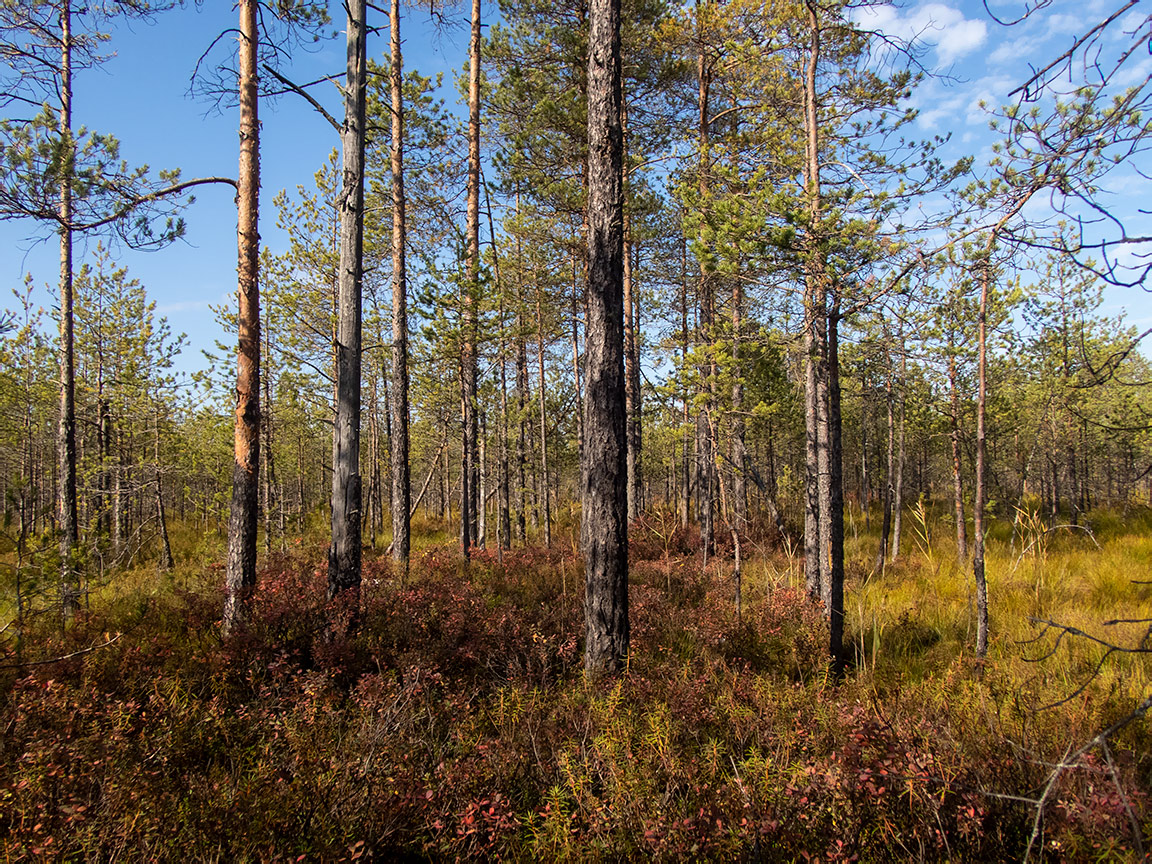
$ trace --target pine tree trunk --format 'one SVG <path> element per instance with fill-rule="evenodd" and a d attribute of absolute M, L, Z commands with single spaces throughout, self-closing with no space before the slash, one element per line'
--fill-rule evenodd
<path fill-rule="evenodd" d="M 747 518 L 746 464 L 747 460 L 745 439 L 746 425 L 743 413 L 743 371 L 741 363 L 741 333 L 743 325 L 743 290 L 738 278 L 733 280 L 732 293 L 732 427 L 731 460 L 733 464 L 733 499 L 732 504 L 736 531 L 746 530 Z"/>
<path fill-rule="evenodd" d="M 366 80 L 366 47 L 365 0 L 349 0 L 347 7 L 347 68 L 345 90 L 345 115 L 342 133 L 343 184 L 339 200 L 340 226 L 336 385 L 337 401 L 334 432 L 331 528 L 332 536 L 329 554 L 328 585 L 329 600 L 346 590 L 358 590 L 361 579 L 361 537 L 362 483 L 360 469 L 360 444 L 363 235 Z"/>
<path fill-rule="evenodd" d="M 954 351 L 950 349 L 948 363 L 948 371 L 950 390 L 950 421 L 951 425 L 950 434 L 952 458 L 953 489 L 958 561 L 965 561 L 967 557 L 966 523 L 964 512 L 961 463 L 960 422 L 960 407 L 957 383 L 956 361 Z M 949 334 L 949 348 L 954 350 L 954 341 L 950 329 Z"/>
<path fill-rule="evenodd" d="M 547 437 L 546 396 L 545 366 L 544 362 L 545 352 L 545 339 L 543 317 L 543 289 L 538 279 L 537 284 L 536 313 L 537 323 L 538 396 L 540 417 L 541 492 L 540 496 L 543 509 L 543 524 L 546 546 L 551 548 L 551 538 L 550 525 L 551 521 Z"/>
<path fill-rule="evenodd" d="M 571 303 L 571 330 L 572 358 L 576 396 L 578 406 L 583 406 L 583 394 L 579 347 L 579 282 L 578 271 L 575 256 L 573 256 L 573 277 Z M 582 458 L 584 442 L 583 417 L 582 407 L 577 411 L 578 457 Z"/>
<path fill-rule="evenodd" d="M 893 492 L 893 476 L 895 456 L 895 421 L 892 360 L 889 341 L 886 352 L 887 372 L 885 388 L 885 395 L 887 430 L 886 464 L 883 494 L 883 506 L 880 543 L 874 567 L 882 576 L 887 559 L 891 531 Z"/>
<path fill-rule="evenodd" d="M 690 519 L 692 488 L 692 465 L 690 456 L 691 436 L 690 426 L 691 421 L 689 389 L 686 381 L 682 385 L 681 483 L 680 516 L 680 523 L 682 530 L 687 530 Z M 688 311 L 687 246 L 686 237 L 681 236 L 681 318 L 680 349 L 682 374 L 686 377 L 689 346 Z"/>
<path fill-rule="evenodd" d="M 623 284 L 623 179 L 621 114 L 620 27 L 620 0 L 591 0 L 589 23 L 588 106 L 588 239 L 589 255 L 587 301 L 585 429 L 586 445 L 582 468 L 582 508 L 581 541 L 585 562 L 585 668 L 589 675 L 622 669 L 629 651 L 628 587 L 627 460 L 623 343 L 624 335 Z"/>
<path fill-rule="evenodd" d="M 159 442 L 159 415 L 157 411 L 154 433 L 154 470 L 155 500 L 159 527 L 162 541 L 160 566 L 163 571 L 171 570 L 174 564 L 166 518 L 163 496 Z"/>
<path fill-rule="evenodd" d="M 904 342 L 902 324 L 897 336 L 901 352 L 900 415 L 897 436 L 897 450 L 893 507 L 894 515 L 891 551 L 891 561 L 895 562 L 899 556 L 902 526 L 902 509 L 905 461 L 905 431 L 907 375 L 907 352 Z"/>
<path fill-rule="evenodd" d="M 238 324 L 239 329 L 237 395 L 235 414 L 235 456 L 226 571 L 226 597 L 223 621 L 224 633 L 232 632 L 239 627 L 246 616 L 247 603 L 256 581 L 256 533 L 259 462 L 260 402 L 260 353 L 258 201 L 259 181 L 259 133 L 257 79 L 258 45 L 257 18 L 257 0 L 240 0 L 239 92 L 240 96 L 240 160 L 238 178 L 238 293 L 239 297 Z"/>
<path fill-rule="evenodd" d="M 527 459 L 529 431 L 528 375 L 523 300 L 520 283 L 517 283 L 517 302 L 516 367 L 516 382 L 518 417 L 518 428 L 516 454 L 518 490 L 517 535 L 520 543 L 526 543 L 528 506 Z"/>
<path fill-rule="evenodd" d="M 706 240 L 702 230 L 700 240 L 705 249 L 705 257 L 701 259 L 698 292 L 701 338 L 709 350 L 709 358 L 701 372 L 708 394 L 707 406 L 699 421 L 700 446 L 698 463 L 697 510 L 705 561 L 712 550 L 714 541 L 714 499 L 715 443 L 714 428 L 716 387 L 715 378 L 716 367 L 714 354 L 715 322 L 713 289 Z M 699 166 L 698 187 L 702 207 L 707 208 L 710 193 L 709 158 L 710 139 L 709 116 L 709 98 L 711 74 L 705 55 L 702 35 L 698 55 L 698 134 Z"/>
<path fill-rule="evenodd" d="M 406 579 L 410 552 L 410 497 L 407 304 L 406 269 L 406 203 L 403 162 L 404 137 L 403 116 L 403 65 L 401 49 L 399 0 L 392 0 L 390 10 L 390 39 L 391 149 L 390 153 L 393 213 L 392 248 L 393 279 L 392 288 L 392 369 L 393 383 L 390 403 L 391 421 L 390 452 L 391 460 L 391 488 L 392 556 Z"/>
<path fill-rule="evenodd" d="M 631 251 L 631 223 L 629 210 L 626 203 L 623 215 L 623 304 L 625 320 L 624 345 L 626 412 L 628 515 L 629 523 L 638 518 L 640 511 L 640 493 L 639 454 L 640 432 L 639 428 L 640 396 L 638 386 L 636 342 L 637 337 L 632 313 L 634 285 Z M 623 163 L 627 166 L 628 152 L 627 106 L 626 102 L 622 109 Z"/>
<path fill-rule="evenodd" d="M 978 382 L 977 405 L 976 467 L 973 534 L 974 538 L 973 571 L 977 590 L 977 633 L 976 656 L 982 658 L 986 656 L 988 644 L 988 609 L 985 573 L 984 547 L 985 469 L 986 446 L 985 442 L 987 315 L 989 297 L 990 263 L 985 260 L 981 269 L 980 284 L 981 291 L 978 318 Z M 995 234 L 991 234 L 985 252 L 990 253 Z"/>
<path fill-rule="evenodd" d="M 64 169 L 61 174 L 59 195 L 60 281 L 60 410 L 57 436 L 61 570 L 60 579 L 60 601 L 64 621 L 70 620 L 78 607 L 78 588 L 75 555 L 79 537 L 76 462 L 75 375 L 73 306 L 73 190 L 72 186 L 75 154 L 75 144 L 72 137 L 71 18 L 72 13 L 70 0 L 63 0 L 60 9 L 62 55 L 60 71 L 60 105 L 59 134 L 67 155 Z"/>
<path fill-rule="evenodd" d="M 828 585 L 823 526 L 826 515 L 826 445 L 822 431 L 826 432 L 822 395 L 826 350 L 826 292 L 813 238 L 809 235 L 805 279 L 804 314 L 806 367 L 805 371 L 806 487 L 804 545 L 806 582 L 809 596 L 821 598 L 828 609 Z M 810 218 L 813 230 L 817 227 L 820 211 L 819 145 L 815 81 L 820 46 L 818 20 L 814 9 L 809 7 L 811 34 L 810 56 L 805 79 L 806 167 L 805 171 L 809 197 Z"/>
<path fill-rule="evenodd" d="M 841 388 L 839 375 L 838 332 L 840 300 L 836 296 L 828 318 L 827 365 L 828 393 L 828 453 L 830 496 L 829 521 L 829 544 L 830 552 L 828 578 L 830 585 L 829 597 L 830 649 L 835 674 L 842 674 L 846 662 L 843 643 L 844 611 L 844 539 Z"/>
<path fill-rule="evenodd" d="M 467 482 L 462 483 L 462 550 L 466 559 L 470 553 L 470 546 L 478 541 L 477 509 L 479 480 L 477 406 L 477 311 L 479 282 L 479 209 L 480 145 L 480 102 L 481 0 L 471 0 L 471 35 L 469 55 L 469 100 L 467 205 L 466 210 L 467 273 L 463 304 L 462 381 L 464 469 Z"/>

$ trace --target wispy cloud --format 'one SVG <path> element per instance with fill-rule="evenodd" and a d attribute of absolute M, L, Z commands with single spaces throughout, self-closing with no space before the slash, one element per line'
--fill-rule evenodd
<path fill-rule="evenodd" d="M 903 10 L 888 6 L 866 7 L 858 12 L 858 22 L 862 27 L 920 45 L 934 46 L 939 64 L 947 66 L 979 49 L 987 40 L 987 25 L 983 20 L 967 19 L 961 11 L 941 3 L 928 2 Z"/>

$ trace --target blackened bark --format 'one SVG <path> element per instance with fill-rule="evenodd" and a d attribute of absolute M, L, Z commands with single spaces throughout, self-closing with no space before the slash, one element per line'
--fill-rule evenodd
<path fill-rule="evenodd" d="M 226 571 L 226 596 L 223 621 L 225 634 L 242 625 L 249 597 L 255 585 L 257 501 L 259 483 L 260 379 L 260 326 L 258 272 L 259 254 L 258 214 L 259 170 L 259 130 L 257 84 L 258 37 L 257 24 L 257 0 L 240 0 L 239 75 L 240 119 L 240 155 L 238 179 L 238 370 L 236 396 L 233 483 L 229 528 L 229 544 Z"/>
<path fill-rule="evenodd" d="M 586 443 L 582 465 L 582 510 L 581 539 L 585 562 L 585 668 L 589 675 L 622 669 L 629 652 L 627 490 L 625 394 L 623 355 L 623 225 L 620 24 L 620 0 L 591 0 L 589 22 L 588 108 L 588 240 L 589 252 L 587 303 L 585 427 Z"/>
<path fill-rule="evenodd" d="M 334 431 L 332 496 L 331 517 L 332 537 L 329 553 L 328 592 L 330 600 L 342 591 L 359 589 L 361 577 L 361 530 L 362 486 L 359 462 L 360 439 L 363 233 L 366 78 L 366 51 L 365 0 L 349 0 L 347 7 L 347 68 L 345 90 L 345 117 L 342 129 L 343 184 L 339 200 L 340 234 L 336 387 L 337 401 Z"/>

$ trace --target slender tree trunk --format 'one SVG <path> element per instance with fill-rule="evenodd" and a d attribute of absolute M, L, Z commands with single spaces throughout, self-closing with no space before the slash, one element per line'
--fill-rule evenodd
<path fill-rule="evenodd" d="M 527 476 L 528 424 L 529 405 L 528 400 L 528 373 L 522 283 L 522 265 L 517 268 L 518 277 L 517 287 L 516 368 L 516 380 L 518 419 L 518 428 L 516 454 L 518 490 L 517 534 L 520 542 L 526 543 L 528 504 Z M 516 244 L 519 250 L 519 238 Z"/>
<path fill-rule="evenodd" d="M 954 501 L 958 560 L 964 562 L 967 558 L 966 524 L 964 511 L 961 463 L 960 420 L 960 406 L 957 382 L 957 374 L 953 335 L 950 329 L 949 336 L 948 376 L 949 378 L 951 407 L 950 418 L 951 427 L 950 431 Z"/>
<path fill-rule="evenodd" d="M 895 472 L 895 482 L 893 506 L 894 518 L 891 554 L 891 561 L 895 562 L 899 556 L 902 526 L 902 511 L 905 457 L 905 431 L 907 375 L 907 352 L 904 342 L 902 324 L 897 336 L 901 352 L 900 395 L 900 411 L 897 438 L 897 454 Z"/>
<path fill-rule="evenodd" d="M 690 518 L 691 490 L 692 471 L 690 457 L 691 433 L 690 393 L 686 379 L 682 385 L 681 483 L 680 518 L 681 529 L 687 530 Z M 680 346 L 682 375 L 686 378 L 689 346 L 688 313 L 687 244 L 686 237 L 681 236 L 681 321 Z"/>
<path fill-rule="evenodd" d="M 271 380 L 272 376 L 270 342 L 270 328 L 267 321 L 263 331 L 264 342 L 263 356 L 265 363 L 263 379 L 262 430 L 264 439 L 262 449 L 263 463 L 263 513 L 265 554 L 270 555 L 272 547 L 272 492 L 274 480 L 272 448 L 272 426 L 273 410 L 271 394 Z"/>
<path fill-rule="evenodd" d="M 990 262 L 986 261 L 981 265 L 980 282 L 980 303 L 978 315 L 978 366 L 976 468 L 973 533 L 974 537 L 973 569 L 977 592 L 977 634 L 976 655 L 982 658 L 986 656 L 988 644 L 988 605 L 984 554 L 985 463 L 986 453 L 985 430 L 986 390 L 986 356 L 987 338 L 986 327 L 990 285 Z M 994 232 L 989 238 L 985 251 L 985 255 L 990 255 L 995 236 Z"/>
<path fill-rule="evenodd" d="M 550 504 L 548 452 L 547 443 L 545 361 L 545 338 L 543 318 L 543 289 L 538 279 L 536 304 L 537 330 L 538 388 L 540 419 L 540 445 L 542 478 L 541 487 L 541 496 L 543 511 L 543 524 L 546 546 L 550 548 L 551 544 L 550 521 L 551 521 Z"/>
<path fill-rule="evenodd" d="M 846 661 L 843 644 L 844 606 L 844 534 L 842 454 L 841 391 L 839 373 L 838 334 L 840 299 L 836 296 L 828 318 L 827 363 L 828 397 L 828 432 L 829 500 L 829 560 L 828 581 L 830 586 L 828 611 L 830 626 L 830 652 L 835 673 L 842 674 Z"/>
<path fill-rule="evenodd" d="M 867 375 L 862 370 L 861 379 L 861 464 L 859 501 L 865 526 L 865 532 L 870 531 L 870 515 L 869 511 L 870 497 L 870 479 L 868 469 L 868 428 L 870 421 Z"/>
<path fill-rule="evenodd" d="M 887 560 L 892 518 L 893 486 L 893 478 L 895 455 L 895 421 L 893 377 L 894 373 L 890 348 L 890 341 L 886 339 L 887 344 L 886 349 L 887 372 L 885 388 L 885 396 L 887 431 L 886 467 L 883 494 L 883 507 L 880 544 L 874 568 L 882 575 Z"/>
<path fill-rule="evenodd" d="M 715 379 L 716 367 L 714 352 L 715 327 L 714 304 L 711 267 L 707 257 L 709 252 L 703 230 L 700 239 L 706 251 L 700 262 L 700 273 L 698 293 L 702 341 L 708 346 L 710 356 L 703 370 L 708 392 L 708 403 L 701 421 L 700 438 L 699 478 L 697 489 L 697 508 L 705 559 L 713 548 L 715 508 L 714 504 L 715 442 L 714 428 L 716 385 Z M 711 69 L 706 59 L 703 36 L 701 32 L 698 54 L 698 127 L 699 170 L 698 183 L 701 207 L 707 209 L 710 193 L 710 150 L 709 99 L 711 79 Z"/>
<path fill-rule="evenodd" d="M 223 623 L 225 633 L 237 630 L 246 615 L 248 599 L 255 585 L 257 500 L 259 477 L 260 383 L 260 353 L 258 200 L 259 184 L 259 133 L 257 79 L 258 45 L 257 0 L 240 0 L 239 77 L 240 111 L 240 158 L 238 178 L 238 327 L 239 331 L 237 393 L 235 416 L 235 453 L 226 574 L 226 596 Z"/>
<path fill-rule="evenodd" d="M 746 530 L 747 518 L 746 464 L 747 460 L 745 439 L 746 425 L 743 413 L 743 398 L 744 394 L 741 349 L 741 337 L 743 325 L 743 292 L 740 280 L 735 278 L 732 287 L 732 430 L 731 457 L 733 468 L 732 505 L 736 532 Z"/>
<path fill-rule="evenodd" d="M 579 348 L 579 277 L 576 259 L 573 254 L 573 275 L 571 305 L 571 331 L 572 357 L 577 404 L 583 406 L 582 381 Z M 582 458 L 584 442 L 583 417 L 582 407 L 577 413 L 578 451 L 578 456 Z"/>
<path fill-rule="evenodd" d="M 806 487 L 804 544 L 806 582 L 809 596 L 823 599 L 827 611 L 828 597 L 827 562 L 824 558 L 826 539 L 822 530 L 826 513 L 827 453 L 822 430 L 826 431 L 821 383 L 824 379 L 826 348 L 826 293 L 814 238 L 809 235 L 805 277 L 804 310 L 806 368 L 805 373 Z M 814 8 L 808 5 L 811 34 L 810 56 L 805 79 L 806 153 L 806 174 L 812 230 L 816 229 L 820 214 L 819 137 L 815 82 L 820 46 L 818 20 Z"/>
<path fill-rule="evenodd" d="M 639 425 L 640 401 L 636 344 L 637 338 L 633 313 L 634 276 L 632 266 L 631 220 L 627 200 L 628 189 L 625 185 L 625 204 L 623 216 L 623 270 L 624 346 L 626 412 L 628 515 L 629 523 L 638 518 L 640 511 L 640 484 L 639 461 L 640 429 Z M 627 178 L 628 144 L 627 109 L 626 102 L 622 109 L 623 161 Z"/>
<path fill-rule="evenodd" d="M 158 522 L 162 541 L 160 567 L 165 571 L 173 569 L 174 564 L 166 518 L 162 484 L 160 452 L 159 417 L 158 409 L 155 416 L 154 437 L 154 472 L 155 498 Z"/>
<path fill-rule="evenodd" d="M 347 69 L 345 91 L 345 117 L 342 131 L 343 185 L 339 200 L 340 222 L 340 241 L 337 358 L 337 407 L 335 420 L 332 501 L 332 538 L 329 554 L 328 591 L 329 599 L 346 590 L 358 590 L 361 579 L 361 533 L 362 483 L 359 463 L 361 390 L 363 235 L 366 80 L 366 43 L 365 0 L 347 0 Z"/>
<path fill-rule="evenodd" d="M 477 526 L 477 548 L 486 548 L 487 530 L 487 513 L 488 481 L 486 443 L 487 432 L 485 412 L 479 411 L 479 433 L 478 437 L 479 463 L 478 513 Z"/>
<path fill-rule="evenodd" d="M 585 454 L 582 464 L 582 510 L 581 539 L 585 562 L 585 667 L 588 674 L 619 670 L 625 665 L 629 650 L 628 586 L 627 457 L 623 344 L 624 332 L 623 289 L 623 174 L 621 115 L 620 0 L 591 0 L 589 22 L 588 104 L 588 315 L 586 341 Z"/>
<path fill-rule="evenodd" d="M 390 154 L 393 210 L 392 251 L 393 274 L 392 297 L 392 368 L 391 425 L 392 557 L 407 578 L 410 550 L 410 497 L 407 310 L 406 283 L 406 197 L 404 187 L 403 65 L 401 49 L 399 0 L 392 0 L 390 10 L 390 39 L 391 149 Z"/>
<path fill-rule="evenodd" d="M 499 550 L 511 549 L 511 514 L 510 473 L 508 447 L 509 425 L 506 362 L 505 348 L 507 343 L 504 331 L 504 317 L 503 296 L 501 292 L 500 306 L 501 352 L 499 374 L 500 385 L 499 468 L 500 527 Z"/>
<path fill-rule="evenodd" d="M 57 438 L 61 569 L 60 580 L 61 609 L 65 621 L 70 619 L 78 607 L 78 588 L 75 555 L 78 538 L 78 514 L 76 464 L 75 377 L 73 312 L 73 181 L 75 145 L 72 135 L 71 0 L 63 0 L 60 8 L 61 46 L 59 134 L 65 154 L 65 166 L 61 173 L 59 196 L 60 283 L 60 407 Z"/>
<path fill-rule="evenodd" d="M 464 292 L 464 308 L 462 356 L 464 470 L 468 481 L 462 484 L 462 546 L 465 557 L 469 555 L 469 546 L 478 540 L 478 492 L 479 484 L 477 402 L 477 311 L 479 284 L 479 190 L 480 168 L 480 110 L 481 0 L 471 0 L 471 35 L 469 55 L 469 99 L 467 204 L 466 211 L 467 271 Z"/>

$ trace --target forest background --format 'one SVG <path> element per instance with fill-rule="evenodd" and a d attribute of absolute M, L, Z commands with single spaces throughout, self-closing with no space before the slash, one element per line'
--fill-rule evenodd
<path fill-rule="evenodd" d="M 229 524 L 235 331 L 232 190 L 221 183 L 181 211 L 183 238 L 147 255 L 108 235 L 79 239 L 75 258 L 78 541 L 75 562 L 57 555 L 57 359 L 45 278 L 61 267 L 29 221 L 2 223 L 13 285 L 3 360 L 9 850 L 153 848 L 172 842 L 147 826 L 191 806 L 213 828 L 181 824 L 214 855 L 309 849 L 319 853 L 764 855 L 763 849 L 880 858 L 915 844 L 920 856 L 1142 855 L 1146 761 L 1146 508 L 1152 495 L 1143 316 L 1124 319 L 1122 306 L 1142 302 L 1148 21 L 1137 5 L 1041 8 L 1013 27 L 983 9 L 649 3 L 625 8 L 625 365 L 635 654 L 626 685 L 578 685 L 586 9 L 510 4 L 485 20 L 478 211 L 468 219 L 466 115 L 454 92 L 467 87 L 464 10 L 407 10 L 406 86 L 414 567 L 397 571 L 384 563 L 391 546 L 391 202 L 385 76 L 370 74 L 360 515 L 367 550 L 359 625 L 334 635 L 321 570 L 333 467 L 339 139 L 322 115 L 295 92 L 263 101 L 261 571 L 246 639 L 220 642 L 209 609 Z M 220 32 L 221 10 L 174 9 L 117 25 L 108 46 L 120 55 L 76 75 L 75 121 L 121 137 L 127 162 L 181 167 L 184 177 L 228 177 L 235 162 L 234 113 L 206 55 L 196 101 L 185 97 L 190 70 Z M 174 790 L 175 763 L 159 772 L 158 789 L 142 799 L 115 799 L 140 738 L 160 734 L 143 717 L 141 685 L 167 722 L 202 713 L 184 758 L 206 786 Z M 112 714 L 68 722 L 51 699 L 114 693 L 109 704 L 135 718 L 108 743 L 112 763 L 101 782 L 65 766 L 59 723 L 80 722 L 76 748 L 94 747 Z M 239 705 L 261 715 L 245 734 L 253 761 L 231 788 L 251 803 L 286 781 L 289 791 L 259 820 L 210 807 Z M 326 804 L 286 831 L 308 788 L 335 791 L 368 774 L 372 757 L 405 787 L 355 790 L 394 812 L 383 824 L 362 803 L 350 825 Z M 293 81 L 339 77 L 343 50 L 305 38 L 281 56 Z M 322 707 L 329 718 L 281 750 L 272 728 Z M 484 503 L 466 527 L 463 474 L 473 471 Z M 77 623 L 58 574 L 77 573 L 83 613 Z M 387 65 L 387 19 L 369 36 L 368 56 Z M 402 768 L 401 740 L 425 741 L 420 767 Z M 482 256 L 471 289 L 468 234 L 477 218 Z M 359 768 L 347 731 L 382 748 Z M 460 402 L 475 404 L 477 436 L 470 456 Z M 791 699 L 806 718 L 783 730 L 778 707 Z M 1038 674 L 1018 642 L 1039 638 L 1034 655 L 1053 654 Z M 326 780 L 285 765 L 332 760 Z M 470 350 L 479 364 L 478 392 L 462 386 Z M 330 81 L 308 89 L 338 115 Z M 596 744 L 565 736 L 576 714 Z M 820 743 L 803 756 L 795 737 L 817 731 Z M 985 539 L 994 588 L 983 595 Z M 73 696 L 51 696 L 61 670 Z"/>

